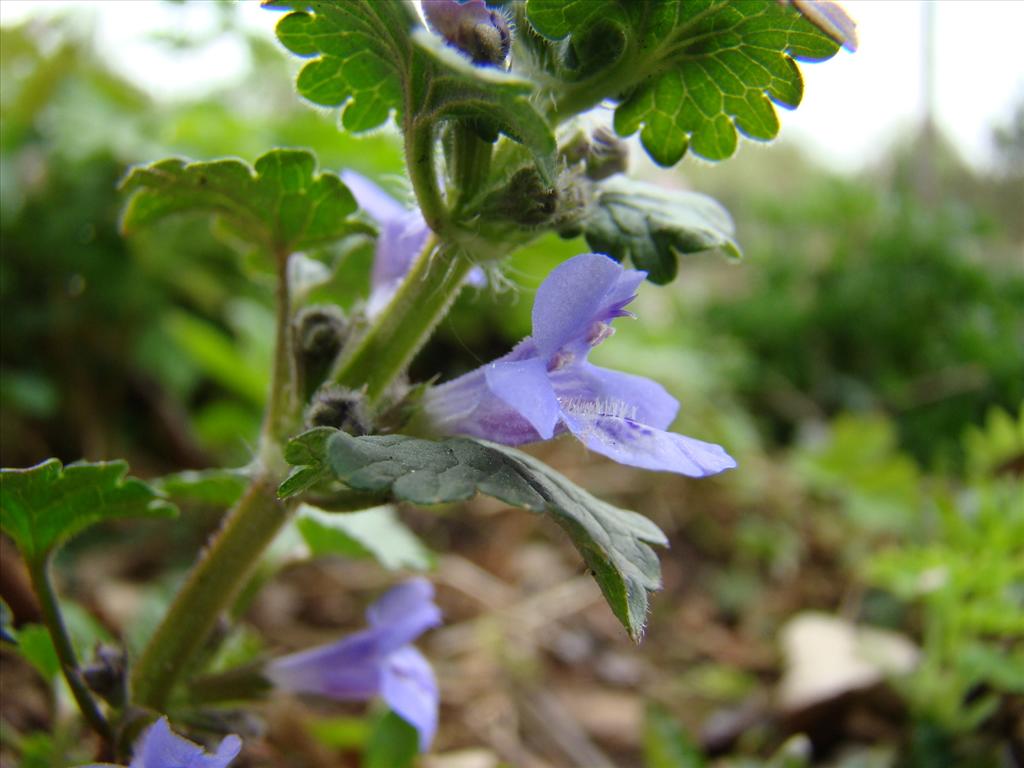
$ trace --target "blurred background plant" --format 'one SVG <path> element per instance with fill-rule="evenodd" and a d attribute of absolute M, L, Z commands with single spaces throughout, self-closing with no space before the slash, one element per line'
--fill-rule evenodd
<path fill-rule="evenodd" d="M 648 175 L 668 185 L 707 191 L 732 210 L 747 258 L 741 267 L 697 258 L 683 279 L 667 288 L 644 287 L 635 310 L 646 321 L 619 329 L 626 340 L 599 348 L 595 361 L 657 378 L 685 403 L 678 430 L 728 445 L 743 469 L 706 486 L 611 466 L 564 442 L 538 450 L 590 488 L 654 518 L 673 540 L 646 642 L 637 650 L 610 625 L 576 559 L 534 521 L 484 501 L 472 502 L 467 518 L 404 510 L 411 533 L 379 535 L 379 520 L 330 527 L 305 515 L 276 549 L 240 611 L 274 643 L 318 637 L 358 623 L 357 601 L 337 584 L 373 591 L 385 581 L 362 563 L 373 556 L 389 567 L 434 567 L 449 625 L 429 642 L 446 690 L 440 750 L 431 766 L 645 765 L 650 768 L 722 765 L 1024 765 L 1024 234 L 1024 102 L 1009 123 L 993 128 L 999 167 L 978 171 L 937 136 L 924 158 L 916 132 L 857 175 L 826 170 L 786 144 L 712 168 L 693 161 Z M 0 460 L 4 466 L 124 456 L 141 477 L 250 460 L 270 359 L 271 285 L 256 260 L 239 258 L 204 221 L 180 220 L 127 240 L 118 233 L 118 181 L 130 165 L 174 154 L 203 159 L 234 153 L 250 161 L 271 146 L 313 147 L 325 168 L 352 168 L 387 183 L 402 170 L 400 148 L 389 131 L 355 140 L 293 96 L 292 65 L 269 39 L 240 23 L 236 7 L 225 2 L 205 36 L 163 33 L 147 44 L 183 52 L 224 36 L 243 45 L 250 65 L 239 83 L 176 99 L 156 98 L 114 71 L 79 16 L 35 18 L 0 28 L 0 124 L 2 353 Z M 140 581 L 167 566 L 183 566 L 213 521 L 198 498 L 178 526 L 158 522 L 130 535 L 108 528 L 76 540 L 58 563 L 69 593 L 102 618 L 73 620 L 72 632 L 85 651 L 105 635 L 140 632 L 171 582 L 143 588 Z M 50 688 L 57 673 L 5 543 L 3 587 L 27 669 L 5 645 L 0 754 L 4 765 L 55 766 L 75 749 Z M 458 374 L 502 353 L 529 330 L 529 292 L 553 266 L 587 246 L 549 238 L 514 255 L 505 274 L 517 290 L 466 291 L 412 372 Z M 844 661 L 781 648 L 780 631 L 809 611 L 827 612 L 853 643 L 862 627 L 882 627 L 913 647 L 916 661 L 888 685 L 885 665 L 867 653 L 856 657 L 872 673 L 848 678 L 828 695 L 775 696 L 807 663 L 842 668 Z M 343 712 L 275 707 L 262 749 L 248 757 L 255 764 L 328 765 L 367 742 L 370 726 Z M 367 289 L 350 275 L 318 289 L 318 297 L 349 305 Z M 255 634 L 243 633 L 222 648 L 225 668 L 261 650 Z M 309 254 L 329 268 L 341 256 L 367 267 L 369 250 L 359 243 L 342 254 Z"/>

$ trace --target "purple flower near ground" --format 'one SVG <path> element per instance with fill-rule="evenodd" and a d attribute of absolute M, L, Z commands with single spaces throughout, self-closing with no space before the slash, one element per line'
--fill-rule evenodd
<path fill-rule="evenodd" d="M 226 768 L 239 753 L 242 745 L 240 739 L 234 735 L 227 736 L 222 740 L 215 753 L 209 754 L 200 746 L 172 732 L 165 716 L 149 726 L 135 744 L 134 755 L 129 768 Z M 104 768 L 99 765 L 90 765 L 82 768 Z"/>
<path fill-rule="evenodd" d="M 367 700 L 380 695 L 393 711 L 417 729 L 421 751 L 425 751 L 433 740 L 438 724 L 439 694 L 437 683 L 429 662 L 411 643 L 425 631 L 441 624 L 441 612 L 433 601 L 433 588 L 428 580 L 417 578 L 393 588 L 368 608 L 367 613 L 369 628 L 331 644 L 278 658 L 266 665 L 265 674 L 278 688 L 299 693 L 310 693 L 341 700 Z"/>
<path fill-rule="evenodd" d="M 439 431 L 449 434 L 463 434 L 514 446 L 571 432 L 588 447 L 623 464 L 699 477 L 736 467 L 736 463 L 720 446 L 665 431 L 675 418 L 679 403 L 657 383 L 639 376 L 601 368 L 586 361 L 591 349 L 613 334 L 612 320 L 632 314 L 623 309 L 633 300 L 646 272 L 623 269 L 616 261 L 599 254 L 582 254 L 558 266 L 538 288 L 532 312 L 533 334 L 518 344 L 509 354 L 459 378 L 431 389 L 424 397 L 424 410 Z"/>
<path fill-rule="evenodd" d="M 407 209 L 373 182 L 355 171 L 346 170 L 341 173 L 342 180 L 352 193 L 360 207 L 374 220 L 379 230 L 371 278 L 371 291 L 366 310 L 368 317 L 375 317 L 386 307 L 415 260 L 425 246 L 430 230 L 418 209 Z M 467 279 L 470 284 L 480 286 L 486 283 L 482 270 L 474 268 Z"/>

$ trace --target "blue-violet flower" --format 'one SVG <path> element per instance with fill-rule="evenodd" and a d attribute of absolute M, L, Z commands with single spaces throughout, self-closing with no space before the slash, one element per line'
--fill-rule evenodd
<path fill-rule="evenodd" d="M 613 334 L 612 320 L 632 314 L 623 309 L 633 300 L 646 272 L 626 269 L 603 254 L 582 254 L 556 267 L 537 290 L 532 312 L 533 334 L 496 361 L 428 391 L 423 402 L 425 412 L 439 431 L 449 434 L 463 434 L 511 445 L 543 440 L 568 431 L 593 450 L 628 465 L 701 477 L 735 467 L 736 463 L 720 446 L 665 431 L 675 418 L 679 404 L 661 385 L 643 377 L 601 368 L 586 361 L 591 349 Z"/>
<path fill-rule="evenodd" d="M 346 170 L 341 173 L 342 180 L 352 193 L 360 207 L 375 221 L 379 229 L 371 278 L 371 292 L 367 306 L 367 315 L 373 317 L 385 307 L 396 291 L 402 279 L 410 269 L 413 261 L 423 248 L 429 235 L 430 231 L 418 208 L 407 209 L 367 178 L 353 171 Z"/>
<path fill-rule="evenodd" d="M 417 578 L 392 588 L 367 609 L 368 628 L 334 643 L 278 658 L 267 665 L 265 674 L 278 688 L 298 693 L 310 693 L 341 700 L 367 700 L 380 695 L 394 712 L 417 729 L 421 751 L 425 751 L 433 740 L 438 724 L 439 692 L 435 676 L 428 661 L 411 643 L 425 631 L 441 624 L 441 611 L 433 601 L 433 588 L 428 580 Z"/>
<path fill-rule="evenodd" d="M 342 180 L 352 193 L 360 207 L 373 219 L 379 229 L 371 278 L 371 291 L 366 308 L 367 316 L 373 318 L 386 307 L 411 267 L 413 262 L 425 246 L 430 230 L 418 208 L 405 208 L 376 184 L 360 174 L 350 170 L 345 170 L 341 172 Z M 476 266 L 470 273 L 466 281 L 472 285 L 481 286 L 486 283 L 484 272 Z"/>
<path fill-rule="evenodd" d="M 155 722 L 145 730 L 136 743 L 132 760 L 128 768 L 226 768 L 239 753 L 242 745 L 239 737 L 232 735 L 226 736 L 213 754 L 206 753 L 202 747 L 172 732 L 166 717 Z M 94 764 L 82 768 L 104 768 L 105 765 Z"/>

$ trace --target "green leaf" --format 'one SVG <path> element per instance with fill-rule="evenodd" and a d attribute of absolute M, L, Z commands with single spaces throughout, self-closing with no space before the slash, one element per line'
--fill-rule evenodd
<path fill-rule="evenodd" d="M 392 506 L 382 506 L 362 511 L 345 514 L 329 513 L 308 505 L 304 505 L 296 522 L 299 531 L 314 556 L 337 555 L 353 558 L 373 557 L 387 570 L 399 570 L 405 568 L 420 571 L 433 567 L 433 554 L 401 521 Z"/>
<path fill-rule="evenodd" d="M 279 498 L 286 499 L 313 488 L 331 479 L 332 474 L 326 460 L 326 446 L 328 439 L 337 431 L 328 427 L 318 427 L 307 431 L 289 441 L 285 447 L 284 456 L 286 461 L 295 467 L 278 489 Z"/>
<path fill-rule="evenodd" d="M 125 477 L 129 466 L 123 461 L 91 463 L 83 462 L 63 466 L 56 458 L 27 469 L 0 469 L 0 528 L 11 536 L 26 559 L 33 560 L 44 558 L 55 548 L 85 528 L 105 520 L 133 517 L 170 517 L 176 513 L 175 508 L 160 496 L 152 487 L 137 479 Z"/>
<path fill-rule="evenodd" d="M 245 468 L 236 469 L 187 470 L 162 477 L 152 482 L 153 487 L 177 503 L 190 503 L 224 507 L 231 506 L 242 496 L 250 480 L 249 474 Z"/>
<path fill-rule="evenodd" d="M 394 113 L 408 130 L 431 131 L 437 122 L 453 118 L 467 118 L 479 121 L 530 148 L 546 181 L 553 180 L 555 141 L 550 126 L 530 101 L 534 85 L 494 67 L 475 67 L 434 35 L 422 29 L 410 3 L 373 0 L 352 0 L 343 3 L 296 0 L 266 0 L 263 7 L 293 9 L 277 25 L 277 35 L 283 45 L 298 56 L 315 57 L 301 70 L 296 84 L 300 94 L 317 105 L 341 107 L 341 123 L 346 130 L 356 133 L 378 128 Z"/>
<path fill-rule="evenodd" d="M 660 707 L 652 704 L 648 706 L 644 722 L 643 742 L 645 763 L 645 768 L 703 768 L 707 763 L 698 746 L 673 718 L 670 714 Z"/>
<path fill-rule="evenodd" d="M 568 39 L 563 60 L 555 73 L 557 79 L 549 88 L 557 116 L 562 120 L 611 96 L 618 101 L 613 124 L 623 137 L 640 131 L 641 142 L 655 163 L 670 167 L 682 158 L 688 148 L 708 160 L 721 160 L 735 153 L 738 131 L 755 140 L 774 139 L 780 127 L 772 101 L 792 109 L 801 102 L 803 83 L 796 61 L 818 61 L 830 58 L 838 49 L 837 43 L 794 9 L 773 0 L 650 0 L 630 3 L 617 0 L 527 0 L 527 17 L 536 31 L 552 40 Z"/>
<path fill-rule="evenodd" d="M 268 373 L 267 366 L 245 353 L 244 345 L 240 344 L 236 338 L 216 325 L 191 313 L 179 310 L 169 310 L 162 319 L 163 326 L 171 340 L 207 375 L 223 387 L 256 406 L 262 406 L 266 398 Z"/>
<path fill-rule="evenodd" d="M 710 197 L 694 192 L 667 189 L 622 177 L 613 177 L 600 185 L 583 225 L 584 234 L 590 247 L 622 261 L 629 258 L 636 267 L 648 272 L 648 279 L 657 284 L 669 283 L 677 274 L 677 256 L 716 248 L 728 256 L 738 258 L 741 254 L 735 239 L 732 220 L 723 207 Z"/>
<path fill-rule="evenodd" d="M 51 638 L 45 626 L 38 624 L 29 624 L 22 627 L 17 634 L 17 646 L 18 652 L 40 675 L 48 683 L 52 683 L 60 673 L 61 665 Z"/>
<path fill-rule="evenodd" d="M 49 632 L 43 624 L 26 624 L 16 631 L 15 636 L 18 652 L 49 684 L 61 673 L 61 664 Z M 112 641 L 110 634 L 86 609 L 76 602 L 64 599 L 60 604 L 62 618 L 78 658 L 89 659 L 98 643 L 108 643 Z"/>
<path fill-rule="evenodd" d="M 460 438 L 438 442 L 399 435 L 354 437 L 337 430 L 321 443 L 326 455 L 313 457 L 312 467 L 328 466 L 335 477 L 354 489 L 372 492 L 388 492 L 396 499 L 424 505 L 461 501 L 482 493 L 535 512 L 548 514 L 567 532 L 594 575 L 611 608 L 635 640 L 641 636 L 648 606 L 648 591 L 660 589 L 660 564 L 649 544 L 667 544 L 665 536 L 653 523 L 637 513 L 619 509 L 594 497 L 536 459 L 509 447 Z M 323 440 L 322 432 L 314 440 Z"/>
<path fill-rule="evenodd" d="M 325 172 L 317 174 L 315 157 L 307 151 L 276 149 L 260 157 L 252 167 L 238 160 L 229 159 L 201 162 L 170 159 L 132 169 L 120 186 L 131 195 L 122 219 L 122 228 L 128 235 L 176 213 L 199 212 L 216 214 L 220 228 L 248 246 L 256 246 L 269 254 L 290 253 L 330 243 L 355 232 L 371 232 L 366 225 L 348 218 L 357 208 L 355 199 L 337 175 Z"/>
<path fill-rule="evenodd" d="M 363 763 L 366 768 L 408 768 L 413 765 L 419 750 L 418 733 L 414 727 L 398 715 L 389 710 L 375 722 L 366 746 Z"/>

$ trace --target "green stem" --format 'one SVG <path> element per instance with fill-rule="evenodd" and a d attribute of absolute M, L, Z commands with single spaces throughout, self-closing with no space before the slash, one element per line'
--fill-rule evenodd
<path fill-rule="evenodd" d="M 422 214 L 427 224 L 433 232 L 440 234 L 446 231 L 448 213 L 437 182 L 435 163 L 435 143 L 432 129 L 420 127 L 413 123 L 406 125 L 404 130 L 406 163 L 409 176 Z"/>
<path fill-rule="evenodd" d="M 270 681 L 262 674 L 263 662 L 259 661 L 220 673 L 202 676 L 189 683 L 189 696 L 192 703 L 204 704 L 233 701 L 251 701 L 263 698 L 272 688 Z"/>
<path fill-rule="evenodd" d="M 132 682 L 135 703 L 158 710 L 163 707 L 178 676 L 201 648 L 221 613 L 228 608 L 241 591 L 260 556 L 287 520 L 290 512 L 276 497 L 276 481 L 266 476 L 256 480 L 226 517 L 226 521 L 194 568 L 147 645 L 134 670 Z"/>
<path fill-rule="evenodd" d="M 351 350 L 342 357 L 332 377 L 337 384 L 354 389 L 365 388 L 369 406 L 377 405 L 391 383 L 405 368 L 436 327 L 458 294 L 473 263 L 459 251 L 452 250 L 446 259 L 434 253 L 437 241 L 431 237 L 393 298 Z"/>
<path fill-rule="evenodd" d="M 294 357 L 291 350 L 291 306 L 288 268 L 289 254 L 283 251 L 276 254 L 277 272 L 276 307 L 276 327 L 275 350 L 272 366 L 271 385 L 261 438 L 262 447 L 266 448 L 269 443 L 278 444 L 291 433 L 296 410 L 296 390 L 297 380 Z"/>
<path fill-rule="evenodd" d="M 456 214 L 467 208 L 486 185 L 490 169 L 493 147 L 492 143 L 481 138 L 472 124 L 466 121 L 459 121 L 454 127 L 452 163 L 454 184 L 457 196 L 454 210 Z"/>
<path fill-rule="evenodd" d="M 35 592 L 39 599 L 43 620 L 54 645 L 65 678 L 82 714 L 96 732 L 109 743 L 113 743 L 113 735 L 110 726 L 81 676 L 78 661 L 72 643 L 65 627 L 49 574 L 49 555 L 29 562 L 29 572 Z"/>

